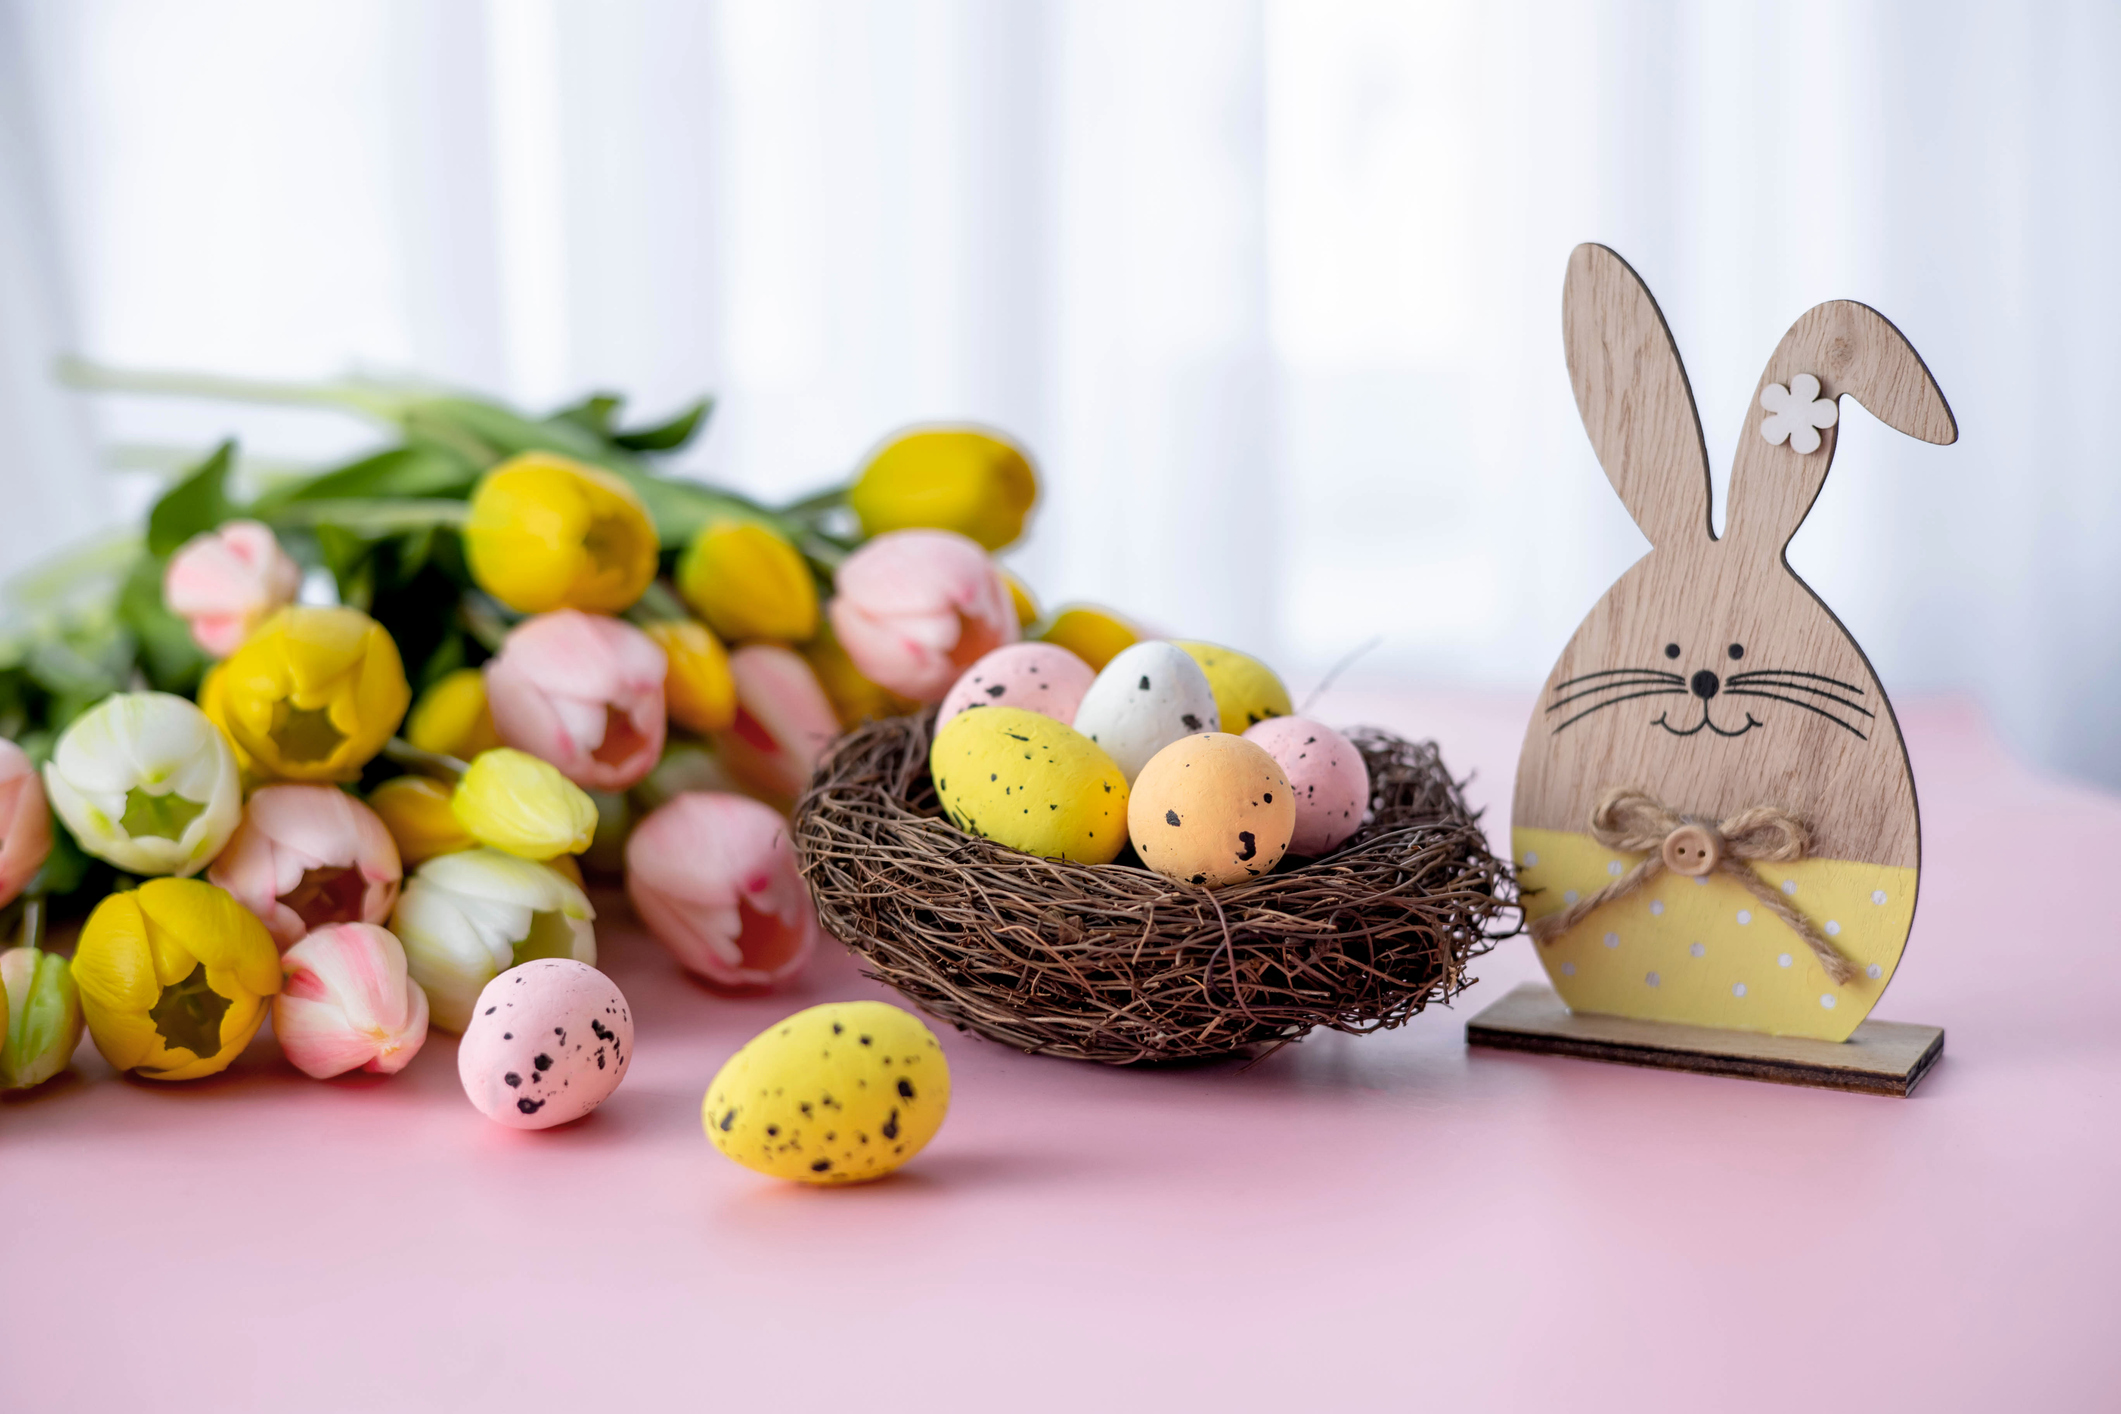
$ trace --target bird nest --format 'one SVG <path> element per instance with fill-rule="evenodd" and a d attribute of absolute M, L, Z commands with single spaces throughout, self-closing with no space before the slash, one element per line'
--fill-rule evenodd
<path fill-rule="evenodd" d="M 1273 873 L 1218 890 L 1175 884 L 1141 867 L 1131 851 L 1102 867 L 1038 858 L 962 832 L 943 817 L 927 767 L 935 711 L 863 725 L 830 750 L 794 813 L 794 838 L 824 926 L 865 960 L 867 971 L 937 1017 L 1023 1051 L 1113 1064 L 1205 1058 L 1277 1047 L 1320 1027 L 1357 1035 L 1402 1025 L 1432 1001 L 1447 1002 L 1472 982 L 1466 966 L 1515 929 L 1516 885 L 1507 863 L 1497 859 L 1433 743 L 1413 743 L 1372 728 L 1350 733 L 1372 777 L 1368 815 L 1359 833 L 1324 858 L 1287 860 Z"/>

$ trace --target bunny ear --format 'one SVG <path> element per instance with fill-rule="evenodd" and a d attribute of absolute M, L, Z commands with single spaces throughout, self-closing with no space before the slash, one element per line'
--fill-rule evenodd
<path fill-rule="evenodd" d="M 1620 498 L 1652 544 L 1660 547 L 1713 538 L 1709 517 L 1710 488 L 1705 444 L 1696 408 L 1675 343 L 1652 295 L 1637 274 L 1614 250 L 1587 242 L 1572 251 L 1564 289 L 1564 337 L 1570 376 L 1582 419 L 1599 459 Z"/>
<path fill-rule="evenodd" d="M 1836 446 L 1839 397 L 1851 396 L 1890 427 L 1926 442 L 1946 445 L 1956 440 L 1956 421 L 1928 369 L 1900 331 L 1875 310 L 1854 301 L 1832 301 L 1812 308 L 1794 324 L 1774 351 L 1750 405 L 1733 464 L 1726 532 L 1731 541 L 1779 555 L 1806 516 L 1826 477 Z"/>

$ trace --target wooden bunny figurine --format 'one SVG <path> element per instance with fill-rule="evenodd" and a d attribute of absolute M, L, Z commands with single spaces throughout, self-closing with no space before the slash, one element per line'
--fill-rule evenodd
<path fill-rule="evenodd" d="M 1786 562 L 1784 549 L 1816 498 L 1834 456 L 1838 398 L 1850 395 L 1893 429 L 1935 444 L 1955 441 L 1955 420 L 1924 364 L 1896 328 L 1871 308 L 1847 300 L 1821 304 L 1801 316 L 1773 351 L 1738 441 L 1724 538 L 1713 535 L 1706 445 L 1678 350 L 1647 287 L 1613 250 L 1587 243 L 1572 252 L 1563 295 L 1567 364 L 1585 428 L 1610 481 L 1653 547 L 1594 606 L 1559 657 L 1523 744 L 1514 802 L 1513 845 L 1525 890 L 1528 925 L 1551 980 L 1570 1009 L 1842 1042 L 1863 1021 L 1894 972 L 1912 921 L 1919 864 L 1918 813 L 1907 757 L 1894 715 L 1861 649 Z"/>

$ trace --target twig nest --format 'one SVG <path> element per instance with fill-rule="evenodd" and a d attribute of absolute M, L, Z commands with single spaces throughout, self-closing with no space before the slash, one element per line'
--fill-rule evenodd
<path fill-rule="evenodd" d="M 1435 748 L 1366 728 L 1347 734 L 1372 782 L 1362 829 L 1322 859 L 1286 859 L 1274 871 L 1218 890 L 1175 884 L 1122 856 L 1110 864 L 1039 858 L 963 832 L 944 817 L 928 764 L 933 712 L 869 723 L 841 740 L 825 757 L 794 815 L 794 839 L 824 927 L 858 954 L 869 972 L 936 1017 L 1023 1051 L 1116 1064 L 1221 1056 L 1289 1042 L 1320 1026 L 1356 1035 L 1401 1025 L 1433 1001 L 1447 1001 L 1470 983 L 1469 962 L 1516 929 L 1516 887 L 1507 864 L 1496 858 Z"/>

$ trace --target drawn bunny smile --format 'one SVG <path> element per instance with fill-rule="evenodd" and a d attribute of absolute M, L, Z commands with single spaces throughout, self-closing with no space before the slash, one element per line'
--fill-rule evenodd
<path fill-rule="evenodd" d="M 1823 717 L 1862 740 L 1868 740 L 1867 724 L 1850 718 L 1875 719 L 1875 713 L 1853 699 L 1864 696 L 1864 688 L 1824 674 L 1795 669 L 1761 669 L 1738 672 L 1724 678 L 1706 667 L 1688 675 L 1657 668 L 1640 667 L 1605 670 L 1565 680 L 1553 689 L 1555 699 L 1546 709 L 1548 716 L 1573 705 L 1576 709 L 1551 728 L 1554 735 L 1609 706 L 1646 697 L 1688 695 L 1701 700 L 1701 716 L 1689 726 L 1674 725 L 1668 709 L 1647 723 L 1677 737 L 1691 737 L 1705 730 L 1728 740 L 1767 725 L 1746 709 L 1743 724 L 1732 729 L 1717 722 L 1709 706 L 1719 694 L 1783 702 Z M 1734 662 L 1744 657 L 1743 644 L 1731 643 L 1726 651 Z M 1667 644 L 1667 657 L 1678 657 L 1678 645 Z"/>

